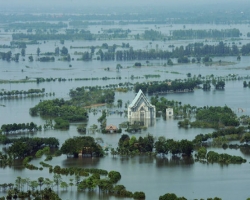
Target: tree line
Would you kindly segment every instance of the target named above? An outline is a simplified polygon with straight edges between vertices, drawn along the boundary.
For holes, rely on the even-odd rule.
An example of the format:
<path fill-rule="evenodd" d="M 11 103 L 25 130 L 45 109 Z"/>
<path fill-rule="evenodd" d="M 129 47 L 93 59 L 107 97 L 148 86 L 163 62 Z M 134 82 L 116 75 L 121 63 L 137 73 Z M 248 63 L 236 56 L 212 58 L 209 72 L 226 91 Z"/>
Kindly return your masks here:
<path fill-rule="evenodd" d="M 22 132 L 29 131 L 29 132 L 34 131 L 41 130 L 42 127 L 41 126 L 37 126 L 35 123 L 31 122 L 29 123 L 20 123 L 16 124 L 18 123 L 8 124 L 3 124 L 1 127 L 2 132 L 6 134 L 10 133 L 14 133 L 22 131 Z"/>
<path fill-rule="evenodd" d="M 198 79 L 196 80 L 188 80 L 181 82 L 183 81 L 176 80 L 169 82 L 162 82 L 140 83 L 136 83 L 134 86 L 134 91 L 137 93 L 140 89 L 145 93 L 151 94 L 158 93 L 176 92 L 187 91 L 193 91 L 195 87 L 202 83 L 200 79 L 199 81 Z"/>
<path fill-rule="evenodd" d="M 172 40 L 173 39 L 195 39 L 214 38 L 231 38 L 235 37 L 237 38 L 241 36 L 242 35 L 239 30 L 239 29 L 234 28 L 232 29 L 218 30 L 214 29 L 206 30 L 194 30 L 190 29 L 186 30 L 175 30 L 171 31 Z"/>
<path fill-rule="evenodd" d="M 16 96 L 20 95 L 21 97 L 21 95 L 36 94 L 43 94 L 45 92 L 45 88 L 41 88 L 43 89 L 30 89 L 26 91 L 22 90 L 17 90 L 5 91 L 1 92 L 3 91 L 0 92 L 0 97 L 3 96 L 3 97 L 6 96 Z"/>
<path fill-rule="evenodd" d="M 71 122 L 74 121 L 84 121 L 88 119 L 88 115 L 86 110 L 84 108 L 77 106 L 72 105 L 69 101 L 65 101 L 64 99 L 56 99 L 52 100 L 47 100 L 39 102 L 35 107 L 31 108 L 30 109 L 30 113 L 32 116 L 36 116 L 39 115 L 42 117 L 48 116 L 54 118 L 59 117 L 65 120 L 67 120 Z"/>
<path fill-rule="evenodd" d="M 13 144 L 8 148 L 7 153 L 12 156 L 15 160 L 16 158 L 21 159 L 26 158 L 24 157 L 29 156 L 33 153 L 37 152 L 37 151 L 45 146 L 56 147 L 58 147 L 59 143 L 58 139 L 57 139 L 53 137 L 47 138 L 43 138 L 33 137 L 35 138 L 21 137 L 16 139 L 12 139 L 5 137 L 1 139 L 1 143 L 4 144 Z"/>
<path fill-rule="evenodd" d="M 202 57 L 204 57 L 203 62 L 213 62 L 210 58 L 212 56 L 238 56 L 237 60 L 240 59 L 239 55 L 250 55 L 250 44 L 246 44 L 239 48 L 235 43 L 231 46 L 223 42 L 218 42 L 220 43 L 216 45 L 200 44 L 201 43 L 189 44 L 185 46 L 176 47 L 171 50 L 152 49 L 146 50 L 138 49 L 140 50 L 135 50 L 131 47 L 127 50 L 116 50 L 116 45 L 108 46 L 108 51 L 103 52 L 102 49 L 96 50 L 97 60 L 105 61 L 114 60 L 118 61 L 135 60 L 145 60 L 164 59 L 168 59 L 168 64 L 172 63 L 171 62 L 170 58 L 178 58 L 178 63 L 187 63 L 192 61 L 188 58 L 193 56 L 192 62 L 200 62 Z M 4 60 L 9 61 L 13 60 L 18 62 L 20 53 L 16 53 L 13 57 L 11 51 L 6 52 L 0 52 L 0 58 Z M 81 55 L 83 56 L 77 60 L 91 61 L 93 53 L 86 51 Z M 54 61 L 55 58 L 47 56 L 47 57 L 38 58 L 41 60 L 39 61 Z M 69 54 L 62 54 L 65 55 L 64 60 L 70 60 Z M 34 59 L 29 58 L 31 62 Z"/>

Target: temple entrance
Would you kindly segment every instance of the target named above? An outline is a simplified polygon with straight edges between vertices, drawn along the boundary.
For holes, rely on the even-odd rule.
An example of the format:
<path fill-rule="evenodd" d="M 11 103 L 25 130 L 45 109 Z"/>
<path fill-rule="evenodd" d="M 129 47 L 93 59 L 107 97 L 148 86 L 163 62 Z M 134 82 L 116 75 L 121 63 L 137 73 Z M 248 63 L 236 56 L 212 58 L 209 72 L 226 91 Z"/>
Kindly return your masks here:
<path fill-rule="evenodd" d="M 141 107 L 140 112 L 140 121 L 144 120 L 145 116 L 145 111 L 143 107 Z"/>

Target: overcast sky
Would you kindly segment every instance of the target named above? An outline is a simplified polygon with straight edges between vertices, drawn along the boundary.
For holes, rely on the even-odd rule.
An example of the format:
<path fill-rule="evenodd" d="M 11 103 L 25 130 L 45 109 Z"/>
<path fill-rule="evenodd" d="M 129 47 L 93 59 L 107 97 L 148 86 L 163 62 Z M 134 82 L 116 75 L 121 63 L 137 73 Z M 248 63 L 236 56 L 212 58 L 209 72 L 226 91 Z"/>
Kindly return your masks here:
<path fill-rule="evenodd" d="M 0 10 L 4 10 L 4 8 L 17 8 L 15 9 L 22 8 L 33 8 L 37 9 L 47 7 L 53 7 L 53 9 L 65 7 L 63 8 L 75 8 L 79 9 L 80 8 L 93 7 L 97 9 L 117 7 L 126 7 L 126 11 L 130 12 L 129 11 L 129 7 L 133 8 L 138 7 L 154 7 L 159 6 L 162 8 L 166 8 L 166 12 L 172 9 L 179 10 L 192 9 L 198 8 L 200 12 L 200 9 L 204 9 L 204 10 L 213 8 L 216 9 L 239 9 L 241 8 L 246 10 L 250 8 L 250 0 L 0 0 L 1 4 Z"/>
<path fill-rule="evenodd" d="M 241 3 L 249 4 L 249 0 L 91 0 L 39 0 L 0 0 L 1 4 L 1 6 L 6 5 L 15 5 L 19 4 L 26 5 L 52 5 L 50 4 L 57 5 L 55 4 L 62 5 L 68 5 L 72 4 L 79 5 L 89 5 L 93 6 L 102 5 L 121 5 L 119 6 L 126 5 L 155 5 L 159 4 L 172 5 L 193 5 L 194 6 L 198 4 L 198 5 L 217 4 L 226 4 L 224 5 L 231 4 L 243 4 Z"/>

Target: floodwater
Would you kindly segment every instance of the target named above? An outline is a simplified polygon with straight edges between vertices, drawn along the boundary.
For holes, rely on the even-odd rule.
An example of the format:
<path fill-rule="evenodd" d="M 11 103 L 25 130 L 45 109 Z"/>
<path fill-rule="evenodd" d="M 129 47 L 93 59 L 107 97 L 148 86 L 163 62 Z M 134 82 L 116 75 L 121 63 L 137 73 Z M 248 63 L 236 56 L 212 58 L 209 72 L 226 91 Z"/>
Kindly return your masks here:
<path fill-rule="evenodd" d="M 217 76 L 226 76 L 230 74 L 237 74 L 242 77 L 250 74 L 245 68 L 249 66 L 250 56 L 242 57 L 241 61 L 236 61 L 236 57 L 227 57 L 213 58 L 218 60 L 234 62 L 234 65 L 220 66 L 206 66 L 202 64 L 188 64 L 164 67 L 165 60 L 156 60 L 150 61 L 150 66 L 146 66 L 146 61 L 141 61 L 145 66 L 138 68 L 133 68 L 134 61 L 119 62 L 123 67 L 120 72 L 116 72 L 116 61 L 108 62 L 103 62 L 95 60 L 90 62 L 76 61 L 77 56 L 73 55 L 74 51 L 86 51 L 82 49 L 69 49 L 70 46 L 95 46 L 106 42 L 110 44 L 128 42 L 135 48 L 143 48 L 150 45 L 148 41 L 117 40 L 113 41 L 65 41 L 64 45 L 68 48 L 75 61 L 67 62 L 60 61 L 45 63 L 35 61 L 30 63 L 27 55 L 24 62 L 21 56 L 19 63 L 0 61 L 0 80 L 19 80 L 27 77 L 33 79 L 37 77 L 50 78 L 72 78 L 72 81 L 59 82 L 29 83 L 12 83 L 0 84 L 0 90 L 27 90 L 33 88 L 45 89 L 46 93 L 55 92 L 55 96 L 50 96 L 31 98 L 7 100 L 0 100 L 0 104 L 6 107 L 0 106 L 0 125 L 11 123 L 27 123 L 32 121 L 38 125 L 43 125 L 46 121 L 39 117 L 31 117 L 28 109 L 38 104 L 40 100 L 55 98 L 69 99 L 69 90 L 77 87 L 115 84 L 127 82 L 138 82 L 182 78 L 187 78 L 186 74 L 190 72 L 192 76 L 201 74 L 203 76 L 213 74 Z M 125 185 L 128 191 L 145 191 L 147 199 L 153 200 L 166 193 L 174 193 L 178 196 L 183 196 L 189 199 L 213 197 L 217 196 L 227 200 L 244 199 L 249 198 L 250 171 L 249 164 L 250 154 L 236 150 L 212 149 L 218 152 L 224 152 L 234 155 L 239 155 L 247 159 L 247 163 L 236 165 L 204 164 L 190 160 L 173 160 L 168 156 L 164 158 L 143 156 L 127 157 L 113 157 L 109 154 L 103 158 L 68 158 L 64 155 L 47 162 L 53 166 L 58 165 L 62 167 L 79 166 L 89 168 L 96 168 L 119 171 L 123 177 L 118 183 Z M 250 114 L 249 100 L 250 88 L 243 88 L 243 80 L 226 82 L 225 90 L 215 90 L 205 91 L 198 89 L 191 93 L 180 93 L 161 95 L 170 100 L 180 101 L 184 104 L 189 104 L 193 106 L 228 106 L 236 112 L 238 116 Z M 156 137 L 163 136 L 177 140 L 186 139 L 192 140 L 197 134 L 213 132 L 213 129 L 181 129 L 177 127 L 178 120 L 169 119 L 164 120 L 160 117 L 155 120 L 155 125 L 140 133 L 129 134 L 130 136 L 143 137 L 149 133 Z M 33 180 L 42 177 L 52 178 L 47 169 L 40 171 L 32 171 L 20 168 L 17 163 L 13 166 L 0 169 L 1 183 L 14 182 L 17 176 L 28 177 Z M 81 135 L 76 131 L 77 123 L 73 123 L 67 131 L 50 130 L 24 135 L 43 137 L 57 137 L 61 144 L 68 138 Z M 60 190 L 59 195 L 64 199 L 119 199 L 114 197 L 99 196 L 98 192 L 77 192 L 74 186 L 71 192 L 70 187 L 67 192 Z M 95 138 L 100 137 L 104 140 L 103 146 L 116 147 L 121 134 L 103 134 L 95 132 L 87 134 Z M 56 45 L 60 45 L 58 41 L 51 41 L 37 45 L 31 45 L 27 47 L 26 54 L 31 54 L 36 54 L 36 49 L 40 46 L 41 52 L 54 51 Z M 133 91 L 126 93 L 116 93 L 115 104 L 119 98 L 123 100 L 123 108 L 108 108 L 112 111 L 118 110 L 123 111 L 125 102 L 131 102 L 135 95 Z M 124 115 L 110 114 L 107 118 L 107 123 L 116 125 L 128 120 Z M 99 77 L 106 77 L 121 77 L 121 81 L 117 79 L 92 81 L 75 81 L 74 78 Z M 97 116 L 90 112 L 88 126 L 98 124 L 97 119 L 101 114 L 101 110 L 107 108 L 99 107 Z M 169 42 L 153 41 L 153 48 L 158 43 L 159 47 L 168 46 Z M 146 74 L 160 74 L 160 78 L 144 79 Z M 44 158 L 34 159 L 31 163 L 37 166 Z M 246 33 L 247 25 L 238 25 L 242 31 Z M 133 30 L 144 30 L 143 26 L 129 28 Z M 91 27 L 95 32 L 103 27 Z M 132 74 L 139 79 L 130 79 Z M 68 182 L 71 177 L 63 177 Z M 1 40 L 2 44 L 6 44 L 6 40 Z M 211 25 L 214 29 L 219 28 L 215 25 Z M 110 71 L 103 70 L 109 66 Z M 161 30 L 168 27 L 160 26 Z M 245 112 L 239 112 L 239 107 Z M 17 54 L 18 49 L 12 51 Z M 248 42 L 244 39 L 241 43 Z M 1 52 L 7 49 L 0 49 Z M 69 69 L 69 64 L 73 65 Z M 187 43 L 192 41 L 184 41 Z M 11 137 L 19 137 L 19 135 Z"/>

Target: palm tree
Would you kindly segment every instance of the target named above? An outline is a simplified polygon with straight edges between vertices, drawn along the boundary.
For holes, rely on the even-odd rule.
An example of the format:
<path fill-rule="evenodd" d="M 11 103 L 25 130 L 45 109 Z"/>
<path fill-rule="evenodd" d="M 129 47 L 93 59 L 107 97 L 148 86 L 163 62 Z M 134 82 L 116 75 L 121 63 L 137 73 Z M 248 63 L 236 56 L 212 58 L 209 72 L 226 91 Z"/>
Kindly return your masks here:
<path fill-rule="evenodd" d="M 54 178 L 53 176 L 54 180 L 56 186 L 57 184 L 57 191 L 58 193 L 58 188 L 60 183 L 62 179 L 60 174 L 54 174 Z"/>
<path fill-rule="evenodd" d="M 39 177 L 38 179 L 38 183 L 40 187 L 40 192 L 41 190 L 41 188 L 44 183 L 44 178 L 43 177 Z"/>
<path fill-rule="evenodd" d="M 74 184 L 73 183 L 73 179 L 70 179 L 70 183 L 68 184 L 71 186 L 71 190 L 72 192 L 72 187 Z"/>

